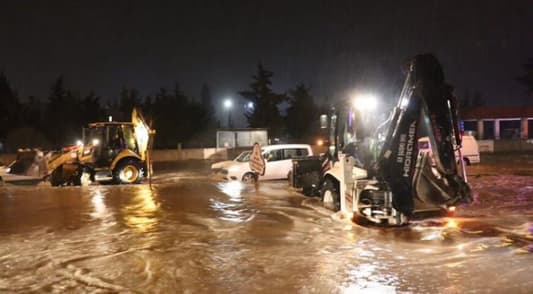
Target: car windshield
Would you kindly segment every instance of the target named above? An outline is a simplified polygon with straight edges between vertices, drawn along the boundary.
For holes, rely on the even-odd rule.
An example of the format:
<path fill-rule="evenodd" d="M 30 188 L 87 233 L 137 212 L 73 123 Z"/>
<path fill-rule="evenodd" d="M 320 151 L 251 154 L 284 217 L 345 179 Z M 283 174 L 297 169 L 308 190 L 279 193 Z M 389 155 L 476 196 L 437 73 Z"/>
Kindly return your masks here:
<path fill-rule="evenodd" d="M 238 155 L 235 159 L 235 161 L 242 162 L 248 162 L 249 160 L 249 156 L 250 158 L 251 151 L 245 151 Z"/>

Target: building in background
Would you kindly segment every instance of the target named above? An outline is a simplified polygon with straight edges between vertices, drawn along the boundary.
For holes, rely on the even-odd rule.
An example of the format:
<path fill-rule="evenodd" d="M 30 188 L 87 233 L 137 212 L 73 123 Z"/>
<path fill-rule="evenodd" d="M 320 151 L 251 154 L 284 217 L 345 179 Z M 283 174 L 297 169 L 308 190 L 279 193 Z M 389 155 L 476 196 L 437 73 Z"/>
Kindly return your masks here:
<path fill-rule="evenodd" d="M 470 132 L 479 140 L 524 140 L 533 139 L 533 106 L 523 106 L 521 107 L 478 107 L 467 109 L 461 116 L 463 124 L 464 130 Z"/>

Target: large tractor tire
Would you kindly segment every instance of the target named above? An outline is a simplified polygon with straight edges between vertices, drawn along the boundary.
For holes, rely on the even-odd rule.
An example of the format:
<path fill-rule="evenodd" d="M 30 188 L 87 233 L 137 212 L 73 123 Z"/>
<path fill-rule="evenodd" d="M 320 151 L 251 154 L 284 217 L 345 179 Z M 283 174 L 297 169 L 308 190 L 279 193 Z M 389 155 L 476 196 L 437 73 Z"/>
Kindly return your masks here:
<path fill-rule="evenodd" d="M 62 186 L 66 184 L 67 184 L 67 180 L 64 178 L 63 173 L 63 166 L 61 165 L 54 170 L 49 177 L 49 180 L 52 186 L 56 187 L 58 186 Z"/>
<path fill-rule="evenodd" d="M 143 171 L 141 163 L 135 159 L 125 159 L 127 160 L 120 161 L 115 168 L 113 172 L 113 181 L 118 184 L 135 184 L 141 181 L 143 175 Z"/>

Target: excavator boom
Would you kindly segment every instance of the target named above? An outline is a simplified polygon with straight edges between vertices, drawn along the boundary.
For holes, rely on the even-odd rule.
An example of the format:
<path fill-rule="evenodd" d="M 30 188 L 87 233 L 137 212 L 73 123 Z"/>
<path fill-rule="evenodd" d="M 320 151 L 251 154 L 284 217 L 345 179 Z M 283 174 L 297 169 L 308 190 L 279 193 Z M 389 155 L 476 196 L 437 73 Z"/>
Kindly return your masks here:
<path fill-rule="evenodd" d="M 376 168 L 375 174 L 388 185 L 393 195 L 392 204 L 395 209 L 407 215 L 411 214 L 415 208 L 414 203 L 415 197 L 426 203 L 438 206 L 451 205 L 472 200 L 469 185 L 458 175 L 454 152 L 461 143 L 458 127 L 456 103 L 452 93 L 452 87 L 444 83 L 444 76 L 441 65 L 432 54 L 417 55 L 411 62 L 409 70 L 398 104 L 393 113 L 390 125 Z M 432 167 L 427 154 L 418 155 L 418 133 L 421 125 L 425 125 L 428 130 L 434 158 Z"/>

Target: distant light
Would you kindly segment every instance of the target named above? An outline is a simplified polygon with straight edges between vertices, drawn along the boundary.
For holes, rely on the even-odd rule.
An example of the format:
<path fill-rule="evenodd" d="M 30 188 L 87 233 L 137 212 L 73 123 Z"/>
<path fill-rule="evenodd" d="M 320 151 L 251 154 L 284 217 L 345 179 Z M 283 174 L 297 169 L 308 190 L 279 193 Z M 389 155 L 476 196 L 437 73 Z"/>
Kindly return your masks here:
<path fill-rule="evenodd" d="M 108 121 L 110 122 L 114 121 L 113 120 L 112 116 L 108 116 Z"/>
<path fill-rule="evenodd" d="M 451 212 L 455 212 L 456 211 L 456 207 L 454 206 L 450 206 L 449 208 L 448 206 L 448 211 Z"/>
<path fill-rule="evenodd" d="M 318 146 L 323 146 L 324 143 L 322 139 L 318 139 L 316 143 Z"/>
<path fill-rule="evenodd" d="M 252 109 L 254 109 L 254 103 L 252 102 L 248 102 L 247 104 L 247 108 Z"/>
<path fill-rule="evenodd" d="M 99 145 L 100 141 L 97 139 L 93 139 L 92 141 L 92 145 L 95 146 Z"/>
<path fill-rule="evenodd" d="M 231 99 L 227 99 L 225 100 L 224 101 L 224 108 L 229 109 L 232 107 L 232 101 Z"/>
<path fill-rule="evenodd" d="M 76 143 L 77 146 L 82 146 L 83 144 L 84 143 L 80 140 L 77 140 Z"/>
<path fill-rule="evenodd" d="M 353 106 L 358 110 L 362 112 L 374 112 L 377 107 L 378 100 L 376 96 L 372 94 L 357 94 L 353 102 Z"/>

